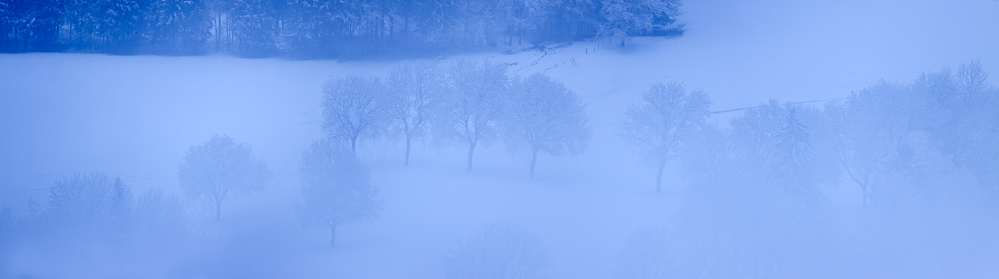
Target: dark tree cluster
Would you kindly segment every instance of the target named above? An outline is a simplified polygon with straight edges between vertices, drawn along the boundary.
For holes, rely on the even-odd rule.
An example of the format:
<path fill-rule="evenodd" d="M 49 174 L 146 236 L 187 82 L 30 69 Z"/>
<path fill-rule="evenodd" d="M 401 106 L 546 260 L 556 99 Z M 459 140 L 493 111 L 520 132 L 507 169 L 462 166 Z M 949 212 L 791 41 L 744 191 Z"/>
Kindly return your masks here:
<path fill-rule="evenodd" d="M 420 53 L 426 54 L 476 49 L 577 40 L 599 36 L 679 36 L 683 27 L 676 22 L 681 3 L 677 0 L 627 1 L 623 0 L 503 0 L 497 1 L 463 0 L 378 1 L 366 0 L 333 1 L 329 0 L 0 0 L 0 52 L 60 51 L 135 54 L 195 55 L 209 52 L 226 53 L 250 57 L 286 56 L 304 58 L 350 58 Z"/>

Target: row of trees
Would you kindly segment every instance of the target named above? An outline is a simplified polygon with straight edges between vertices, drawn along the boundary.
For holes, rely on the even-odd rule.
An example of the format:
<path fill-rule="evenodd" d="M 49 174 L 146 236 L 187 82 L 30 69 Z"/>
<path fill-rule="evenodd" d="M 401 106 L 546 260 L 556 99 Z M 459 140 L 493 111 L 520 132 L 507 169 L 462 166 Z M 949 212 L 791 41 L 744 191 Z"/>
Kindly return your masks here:
<path fill-rule="evenodd" d="M 681 168 L 688 170 L 692 180 L 714 186 L 720 177 L 730 177 L 734 171 L 743 176 L 740 180 L 772 185 L 800 197 L 818 198 L 843 174 L 859 187 L 865 205 L 883 197 L 885 187 L 903 176 L 919 176 L 917 169 L 931 164 L 921 160 L 936 157 L 946 158 L 954 167 L 967 169 L 989 190 L 999 185 L 997 156 L 999 149 L 990 143 L 999 142 L 999 129 L 995 122 L 999 117 L 999 90 L 986 84 L 987 74 L 977 61 L 959 66 L 956 75 L 947 70 L 925 74 L 911 84 L 880 81 L 845 98 L 831 101 L 822 109 L 801 104 L 770 102 L 744 109 L 743 115 L 732 119 L 728 130 L 706 124 L 711 102 L 702 91 L 689 91 L 680 83 L 655 84 L 643 96 L 643 103 L 628 108 L 622 136 L 638 154 L 657 169 L 657 194 L 660 190 L 662 171 L 669 161 L 679 158 Z"/>
<path fill-rule="evenodd" d="M 680 2 L 676 0 L 631 1 L 613 0 L 591 0 L 411 1 L 239 0 L 0 0 L 0 51 L 9 52 L 31 51 L 72 51 L 114 53 L 197 54 L 209 51 L 232 53 L 247 56 L 272 56 L 284 53 L 300 57 L 351 57 L 415 51 L 440 51 L 519 44 L 525 39 L 532 43 L 564 41 L 601 36 L 648 35 L 679 35 L 683 29 L 675 21 L 680 12 Z"/>
<path fill-rule="evenodd" d="M 530 156 L 530 173 L 533 178 L 537 155 L 542 152 L 556 156 L 567 154 L 581 154 L 587 146 L 590 135 L 585 108 L 580 97 L 558 82 L 543 74 L 536 74 L 526 77 L 508 77 L 505 66 L 488 63 L 472 63 L 462 61 L 444 67 L 427 62 L 403 65 L 392 70 L 384 81 L 376 77 L 349 76 L 328 80 L 323 88 L 324 96 L 322 103 L 324 119 L 323 126 L 329 140 L 342 142 L 354 152 L 359 141 L 376 139 L 382 137 L 403 137 L 406 144 L 404 164 L 408 165 L 412 141 L 416 138 L 428 139 L 442 146 L 461 144 L 468 147 L 467 170 L 472 171 L 474 153 L 477 146 L 502 139 L 511 150 L 524 151 Z"/>
<path fill-rule="evenodd" d="M 681 198 L 679 207 L 662 228 L 638 233 L 622 252 L 617 272 L 622 278 L 708 277 L 795 278 L 827 277 L 876 278 L 887 274 L 917 277 L 977 276 L 972 271 L 995 258 L 996 200 L 999 195 L 999 102 L 999 89 L 986 83 L 987 74 L 977 61 L 961 65 L 954 71 L 927 72 L 909 84 L 881 81 L 820 106 L 772 101 L 755 106 L 715 113 L 737 113 L 724 128 L 707 123 L 709 100 L 701 91 L 688 91 L 679 83 L 655 84 L 644 94 L 642 102 L 629 108 L 621 136 L 661 175 L 664 162 L 675 162 L 680 175 L 689 183 Z M 856 193 L 855 203 L 864 209 L 855 215 L 831 205 L 843 202 L 840 192 Z"/>
<path fill-rule="evenodd" d="M 96 241 L 88 235 L 99 236 L 102 241 L 111 241 L 124 237 L 140 237 L 142 241 L 158 241 L 170 233 L 174 239 L 189 237 L 187 213 L 180 199 L 155 188 L 137 197 L 133 196 L 131 188 L 120 179 L 101 172 L 76 174 L 62 179 L 50 188 L 48 208 L 41 208 L 31 201 L 28 217 L 16 218 L 10 208 L 5 207 L 0 213 L 0 233 L 16 226 L 29 227 L 53 224 L 53 232 L 78 233 L 81 241 Z M 336 228 L 341 225 L 377 217 L 381 207 L 376 188 L 371 183 L 367 168 L 354 157 L 352 152 L 328 141 L 318 141 L 303 153 L 300 169 L 302 177 L 302 198 L 296 210 L 303 227 L 329 227 L 332 233 L 331 244 L 335 243 Z M 189 200 L 196 203 L 204 202 L 214 206 L 216 221 L 220 221 L 223 202 L 235 197 L 249 195 L 263 190 L 271 174 L 265 162 L 253 155 L 250 146 L 225 135 L 215 135 L 205 143 L 191 146 L 184 157 L 178 173 L 178 182 Z"/>
<path fill-rule="evenodd" d="M 305 227 L 325 227 L 331 230 L 331 245 L 335 244 L 337 226 L 377 217 L 380 211 L 381 203 L 377 196 L 378 189 L 372 185 L 367 168 L 347 149 L 333 141 L 322 140 L 314 143 L 303 153 L 300 168 L 302 187 L 302 198 L 296 209 L 301 224 Z M 188 195 L 196 200 L 205 200 L 215 204 L 217 221 L 221 219 L 221 208 L 223 200 L 229 195 L 246 195 L 262 190 L 268 179 L 270 172 L 262 160 L 251 155 L 251 147 L 245 144 L 236 143 L 233 138 L 223 135 L 216 135 L 204 144 L 191 146 L 185 156 L 179 172 L 179 181 L 182 188 Z"/>

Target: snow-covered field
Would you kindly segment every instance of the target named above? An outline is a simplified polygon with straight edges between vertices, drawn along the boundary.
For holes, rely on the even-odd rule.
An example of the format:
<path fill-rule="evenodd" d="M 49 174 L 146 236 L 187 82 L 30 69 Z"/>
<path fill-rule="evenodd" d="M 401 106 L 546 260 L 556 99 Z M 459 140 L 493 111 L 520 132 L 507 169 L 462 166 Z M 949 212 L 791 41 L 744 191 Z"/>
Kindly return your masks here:
<path fill-rule="evenodd" d="M 477 150 L 475 172 L 465 173 L 463 148 L 439 149 L 417 143 L 409 167 L 402 167 L 403 142 L 387 141 L 359 146 L 360 157 L 371 167 L 373 183 L 380 188 L 385 210 L 378 220 L 341 227 L 336 250 L 329 249 L 327 230 L 301 230 L 293 211 L 301 187 L 296 174 L 300 156 L 310 142 L 321 137 L 320 87 L 327 78 L 349 75 L 384 75 L 393 67 L 406 61 L 297 61 L 278 59 L 246 59 L 222 56 L 190 57 L 114 56 L 84 54 L 0 54 L 0 206 L 14 207 L 16 215 L 25 213 L 29 197 L 45 204 L 48 188 L 59 178 L 79 172 L 100 171 L 121 177 L 138 193 L 155 186 L 177 193 L 177 171 L 186 148 L 223 133 L 248 144 L 276 173 L 265 191 L 251 196 L 226 201 L 222 223 L 214 224 L 212 209 L 195 209 L 202 229 L 225 240 L 217 252 L 190 259 L 166 277 L 245 278 L 438 278 L 442 274 L 441 256 L 459 239 L 490 224 L 510 224 L 535 233 L 553 249 L 553 272 L 556 278 L 600 278 L 610 275 L 621 248 L 636 229 L 664 223 L 678 207 L 684 183 L 672 169 L 666 173 L 664 194 L 653 195 L 654 170 L 639 166 L 636 155 L 629 153 L 617 133 L 627 105 L 634 102 L 655 81 L 680 81 L 709 93 L 716 110 L 753 106 L 772 98 L 782 101 L 808 101 L 843 97 L 880 79 L 909 82 L 923 72 L 978 59 L 992 75 L 988 82 L 999 85 L 999 2 L 986 0 L 930 1 L 746 1 L 690 0 L 685 6 L 686 36 L 676 39 L 632 38 L 622 47 L 607 41 L 582 42 L 513 54 L 481 53 L 439 58 L 445 63 L 462 59 L 511 63 L 511 74 L 547 73 L 583 97 L 594 134 L 588 152 L 580 157 L 539 157 L 536 179 L 527 179 L 527 157 L 496 144 Z M 65 275 L 66 270 L 51 270 L 46 260 L 26 251 L 0 267 L 14 274 L 39 274 L 42 278 Z M 833 204 L 849 213 L 860 205 L 853 186 L 845 181 Z M 713 115 L 712 122 L 724 124 L 732 114 Z"/>

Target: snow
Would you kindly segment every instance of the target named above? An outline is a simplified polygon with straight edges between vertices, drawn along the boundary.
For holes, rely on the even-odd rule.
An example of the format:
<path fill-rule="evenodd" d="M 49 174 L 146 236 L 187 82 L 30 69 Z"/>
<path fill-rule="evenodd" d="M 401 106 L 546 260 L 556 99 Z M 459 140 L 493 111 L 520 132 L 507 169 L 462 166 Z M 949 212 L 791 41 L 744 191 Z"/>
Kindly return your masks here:
<path fill-rule="evenodd" d="M 465 174 L 463 148 L 439 149 L 415 142 L 410 167 L 402 167 L 403 141 L 388 141 L 358 146 L 361 158 L 372 168 L 373 183 L 380 187 L 385 209 L 379 220 L 341 227 L 335 251 L 328 248 L 328 230 L 301 230 L 293 211 L 300 189 L 296 171 L 302 151 L 321 133 L 320 87 L 327 78 L 353 74 L 385 75 L 402 61 L 298 61 L 278 59 L 246 59 L 223 56 L 177 57 L 37 53 L 0 55 L 0 202 L 23 215 L 29 197 L 46 204 L 47 190 L 59 178 L 75 173 L 98 170 L 119 176 L 138 193 L 155 186 L 177 193 L 177 169 L 188 146 L 202 143 L 214 134 L 226 134 L 251 145 L 277 174 L 263 193 L 226 201 L 221 224 L 212 224 L 212 210 L 195 210 L 209 232 L 226 239 L 219 248 L 185 261 L 178 277 L 255 277 L 436 278 L 442 276 L 441 256 L 459 239 L 490 224 L 512 224 L 536 234 L 553 248 L 555 278 L 588 278 L 609 276 L 622 246 L 636 229 L 665 222 L 678 206 L 684 183 L 671 167 L 664 179 L 664 194 L 654 196 L 654 169 L 637 166 L 638 158 L 625 149 L 618 132 L 627 105 L 636 102 L 654 81 L 682 81 L 691 89 L 704 89 L 714 102 L 713 110 L 753 106 L 771 98 L 786 102 L 839 98 L 883 78 L 908 83 L 921 73 L 977 59 L 992 73 L 989 83 L 999 84 L 999 2 L 982 0 L 928 1 L 744 1 L 692 0 L 684 5 L 687 34 L 679 39 L 633 38 L 620 48 L 616 42 L 593 41 L 513 54 L 480 53 L 441 58 L 445 62 L 463 60 L 513 63 L 512 74 L 547 73 L 581 95 L 589 113 L 593 135 L 588 152 L 579 157 L 539 156 L 535 180 L 527 179 L 528 158 L 496 144 L 477 148 L 474 172 Z M 844 187 L 837 203 L 844 211 L 855 209 L 853 187 Z M 41 267 L 24 264 L 10 271 L 32 273 Z M 711 120 L 724 125 L 731 114 L 718 114 Z"/>

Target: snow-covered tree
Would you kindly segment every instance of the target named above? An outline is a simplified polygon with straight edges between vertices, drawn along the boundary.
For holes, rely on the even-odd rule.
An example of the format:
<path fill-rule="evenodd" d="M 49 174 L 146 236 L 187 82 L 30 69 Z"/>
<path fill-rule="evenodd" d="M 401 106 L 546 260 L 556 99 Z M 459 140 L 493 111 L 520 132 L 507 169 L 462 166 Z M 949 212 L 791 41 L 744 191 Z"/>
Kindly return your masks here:
<path fill-rule="evenodd" d="M 623 125 L 623 132 L 622 136 L 645 161 L 657 167 L 656 193 L 661 193 L 662 174 L 667 163 L 679 156 L 697 131 L 703 126 L 709 113 L 710 101 L 705 93 L 699 90 L 688 91 L 682 83 L 655 83 L 643 96 L 643 105 L 630 105 Z"/>
<path fill-rule="evenodd" d="M 271 56 L 278 53 L 278 43 L 280 30 L 279 15 L 277 14 L 280 2 L 271 0 L 232 0 L 232 8 L 228 14 L 228 28 L 236 45 L 235 52 L 241 55 L 250 57 Z"/>
<path fill-rule="evenodd" d="M 206 0 L 155 0 L 149 4 L 145 18 L 147 28 L 145 35 L 148 40 L 148 47 L 159 53 L 174 54 L 197 54 L 203 52 L 206 42 L 209 37 L 212 24 L 209 14 L 209 7 Z"/>
<path fill-rule="evenodd" d="M 633 35 L 653 35 L 664 32 L 680 26 L 675 25 L 677 17 L 681 14 L 680 10 L 681 2 L 677 0 L 602 0 L 601 13 L 604 19 L 599 29 L 600 35 L 620 38 Z"/>
<path fill-rule="evenodd" d="M 435 114 L 434 127 L 436 138 L 447 143 L 458 142 L 468 144 L 467 171 L 471 171 L 474 151 L 479 144 L 489 143 L 496 138 L 496 126 L 503 108 L 503 93 L 506 92 L 508 79 L 505 66 L 487 62 L 479 64 L 463 61 L 451 65 L 447 71 L 446 87 L 438 110 Z"/>
<path fill-rule="evenodd" d="M 588 118 L 581 98 L 562 84 L 543 74 L 536 73 L 524 78 L 515 78 L 511 86 L 503 121 L 504 132 L 507 144 L 513 149 L 526 151 L 530 157 L 530 178 L 534 176 L 538 152 L 544 152 L 557 157 L 566 154 L 575 155 L 582 154 L 588 146 L 591 131 L 587 124 Z"/>
<path fill-rule="evenodd" d="M 406 145 L 404 164 L 408 166 L 412 139 L 425 136 L 435 105 L 441 102 L 440 98 L 443 80 L 443 74 L 435 63 L 428 62 L 405 64 L 394 69 L 387 78 L 388 92 L 388 97 L 392 102 L 390 114 L 394 121 L 394 126 L 402 132 Z"/>
<path fill-rule="evenodd" d="M 744 114 L 731 120 L 732 131 L 731 135 L 736 163 L 744 170 L 745 180 L 753 180 L 757 184 L 774 186 L 782 192 L 803 200 L 814 201 L 821 196 L 820 186 L 840 175 L 839 164 L 832 153 L 830 144 L 830 140 L 821 137 L 829 137 L 820 125 L 825 123 L 821 113 L 817 109 L 803 105 L 789 103 L 781 104 L 774 99 L 766 103 L 746 109 Z"/>
<path fill-rule="evenodd" d="M 834 102 L 827 105 L 826 111 L 833 123 L 836 152 L 843 167 L 852 181 L 860 187 L 862 192 L 862 201 L 865 206 L 871 201 L 879 178 L 900 167 L 901 160 L 900 153 L 907 148 L 910 133 L 916 128 L 914 116 L 926 111 L 921 101 L 913 95 L 909 87 L 882 80 L 875 84 L 858 92 L 851 93 L 845 102 Z"/>
<path fill-rule="evenodd" d="M 999 189 L 999 147 L 994 143 L 999 142 L 999 125 L 995 124 L 999 116 L 999 89 L 987 83 L 988 74 L 977 60 L 959 66 L 956 76 L 950 75 L 948 71 L 924 75 L 915 83 L 916 90 L 922 91 L 926 94 L 935 97 L 936 113 L 942 115 L 939 120 L 931 124 L 931 133 L 942 153 L 950 157 L 957 165 L 968 169 L 974 173 L 983 185 L 995 189 Z"/>
<path fill-rule="evenodd" d="M 781 128 L 775 136 L 775 149 L 770 160 L 771 169 L 770 180 L 787 190 L 805 196 L 817 196 L 815 185 L 817 179 L 811 127 L 797 114 L 797 108 L 791 107 L 786 115 Z"/>
<path fill-rule="evenodd" d="M 182 189 L 191 197 L 197 199 L 203 199 L 214 203 L 216 210 L 216 221 L 220 220 L 221 212 L 221 205 L 226 198 L 232 195 L 247 195 L 263 189 L 270 175 L 267 165 L 262 159 L 253 156 L 251 147 L 243 143 L 236 143 L 234 139 L 226 135 L 215 135 L 205 143 L 189 147 L 179 171 L 179 183 Z"/>
<path fill-rule="evenodd" d="M 128 219 L 132 209 L 132 196 L 130 188 L 123 183 L 119 178 L 112 178 L 107 174 L 99 172 L 91 172 L 66 177 L 58 181 L 55 186 L 50 189 L 48 215 L 65 224 L 76 224 L 90 227 L 111 226 L 123 226 Z"/>
<path fill-rule="evenodd" d="M 329 139 L 337 141 L 349 142 L 351 151 L 356 153 L 356 145 L 360 139 L 375 139 L 386 129 L 391 122 L 390 114 L 393 101 L 386 97 L 386 87 L 378 77 L 349 76 L 341 78 L 327 80 L 323 87 L 323 100 L 321 104 L 324 118 L 323 127 Z"/>
<path fill-rule="evenodd" d="M 301 162 L 300 170 L 303 184 L 302 191 L 302 199 L 296 210 L 304 227 L 328 227 L 331 232 L 331 246 L 335 245 L 337 226 L 370 219 L 377 217 L 381 209 L 381 202 L 377 197 L 377 188 L 372 185 L 368 170 L 353 154 L 339 143 L 326 140 L 314 142 L 304 153 Z"/>
<path fill-rule="evenodd" d="M 537 237 L 527 232 L 504 226 L 490 226 L 483 231 L 473 234 L 458 242 L 456 246 L 446 252 L 443 259 L 444 263 L 445 278 L 462 279 L 494 278 L 499 279 L 538 279 L 551 277 L 551 269 L 552 257 L 550 249 Z"/>

